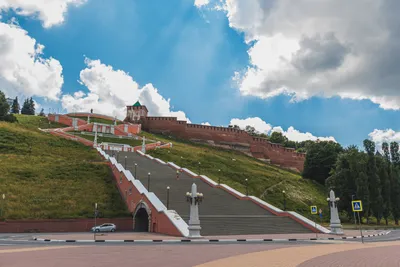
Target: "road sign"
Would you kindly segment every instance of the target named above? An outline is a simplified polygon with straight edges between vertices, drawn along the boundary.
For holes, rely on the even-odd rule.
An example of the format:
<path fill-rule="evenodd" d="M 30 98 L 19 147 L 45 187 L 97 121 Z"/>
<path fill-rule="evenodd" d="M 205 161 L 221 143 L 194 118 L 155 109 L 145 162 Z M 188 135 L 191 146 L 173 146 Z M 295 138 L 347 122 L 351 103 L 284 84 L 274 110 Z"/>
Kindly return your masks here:
<path fill-rule="evenodd" d="M 355 200 L 357 201 L 352 201 L 352 206 L 353 212 L 359 212 L 363 211 L 362 205 L 362 201 L 360 200 Z"/>
<path fill-rule="evenodd" d="M 317 214 L 318 213 L 317 210 L 317 206 L 312 206 L 310 207 L 311 209 L 311 214 Z"/>

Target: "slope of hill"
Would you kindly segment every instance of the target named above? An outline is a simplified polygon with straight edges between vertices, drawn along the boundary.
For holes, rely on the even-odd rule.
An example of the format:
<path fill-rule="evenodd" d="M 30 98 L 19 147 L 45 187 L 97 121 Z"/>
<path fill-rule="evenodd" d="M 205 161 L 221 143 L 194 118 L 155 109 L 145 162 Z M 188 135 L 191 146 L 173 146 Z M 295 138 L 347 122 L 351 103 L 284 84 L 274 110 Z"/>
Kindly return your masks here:
<path fill-rule="evenodd" d="M 95 202 L 99 203 L 100 215 L 104 217 L 113 217 L 129 215 L 113 182 L 112 175 L 109 168 L 95 150 L 76 142 L 67 140 L 42 132 L 38 128 L 53 128 L 63 126 L 53 123 L 49 124 L 45 117 L 17 115 L 18 122 L 13 124 L 0 122 L 0 192 L 6 195 L 5 201 L 0 207 L 5 206 L 2 219 L 55 218 L 82 218 L 93 217 L 93 207 Z"/>

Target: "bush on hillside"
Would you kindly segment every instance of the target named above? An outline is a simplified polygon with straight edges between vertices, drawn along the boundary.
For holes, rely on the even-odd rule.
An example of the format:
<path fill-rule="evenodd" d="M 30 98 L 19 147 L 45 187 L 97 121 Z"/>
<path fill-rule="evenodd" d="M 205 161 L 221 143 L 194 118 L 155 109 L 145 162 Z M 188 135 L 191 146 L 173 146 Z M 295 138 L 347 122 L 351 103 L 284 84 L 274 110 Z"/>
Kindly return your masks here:
<path fill-rule="evenodd" d="M 0 121 L 4 121 L 12 123 L 17 122 L 18 122 L 17 118 L 12 114 L 7 114 L 7 115 L 0 117 Z"/>

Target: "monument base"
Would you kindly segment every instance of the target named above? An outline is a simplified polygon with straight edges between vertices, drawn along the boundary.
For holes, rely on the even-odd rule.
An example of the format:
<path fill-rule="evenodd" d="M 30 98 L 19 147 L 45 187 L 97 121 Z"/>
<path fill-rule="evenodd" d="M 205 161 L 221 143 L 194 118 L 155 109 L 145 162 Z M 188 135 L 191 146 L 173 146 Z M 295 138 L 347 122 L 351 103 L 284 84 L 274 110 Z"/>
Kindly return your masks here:
<path fill-rule="evenodd" d="M 342 227 L 343 226 L 339 223 L 340 224 L 332 224 L 330 225 L 331 233 L 332 234 L 340 235 L 344 234 Z"/>
<path fill-rule="evenodd" d="M 192 239 L 201 238 L 203 237 L 200 235 L 200 231 L 201 229 L 200 225 L 189 225 L 188 230 L 189 230 L 189 234 L 188 238 Z"/>

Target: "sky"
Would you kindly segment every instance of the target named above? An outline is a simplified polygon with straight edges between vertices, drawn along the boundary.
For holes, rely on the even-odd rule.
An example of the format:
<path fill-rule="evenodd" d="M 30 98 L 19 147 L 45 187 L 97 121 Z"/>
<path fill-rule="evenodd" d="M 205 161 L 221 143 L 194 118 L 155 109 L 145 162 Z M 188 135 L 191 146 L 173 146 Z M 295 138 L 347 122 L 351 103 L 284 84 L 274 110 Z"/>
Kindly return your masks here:
<path fill-rule="evenodd" d="M 38 113 L 42 107 L 46 112 L 86 112 L 93 108 L 95 113 L 102 113 L 124 119 L 127 105 L 132 105 L 138 100 L 147 107 L 151 116 L 173 116 L 194 123 L 221 126 L 233 124 L 243 127 L 250 125 L 260 132 L 269 134 L 277 130 L 292 140 L 333 140 L 345 146 L 353 144 L 361 145 L 363 139 L 369 138 L 379 145 L 384 141 L 400 141 L 400 74 L 400 19 L 396 12 L 400 7 L 400 2 L 395 0 L 296 0 L 103 0 L 0 0 L 0 89 L 10 98 L 19 97 L 21 104 L 24 98 L 34 97 Z"/>

